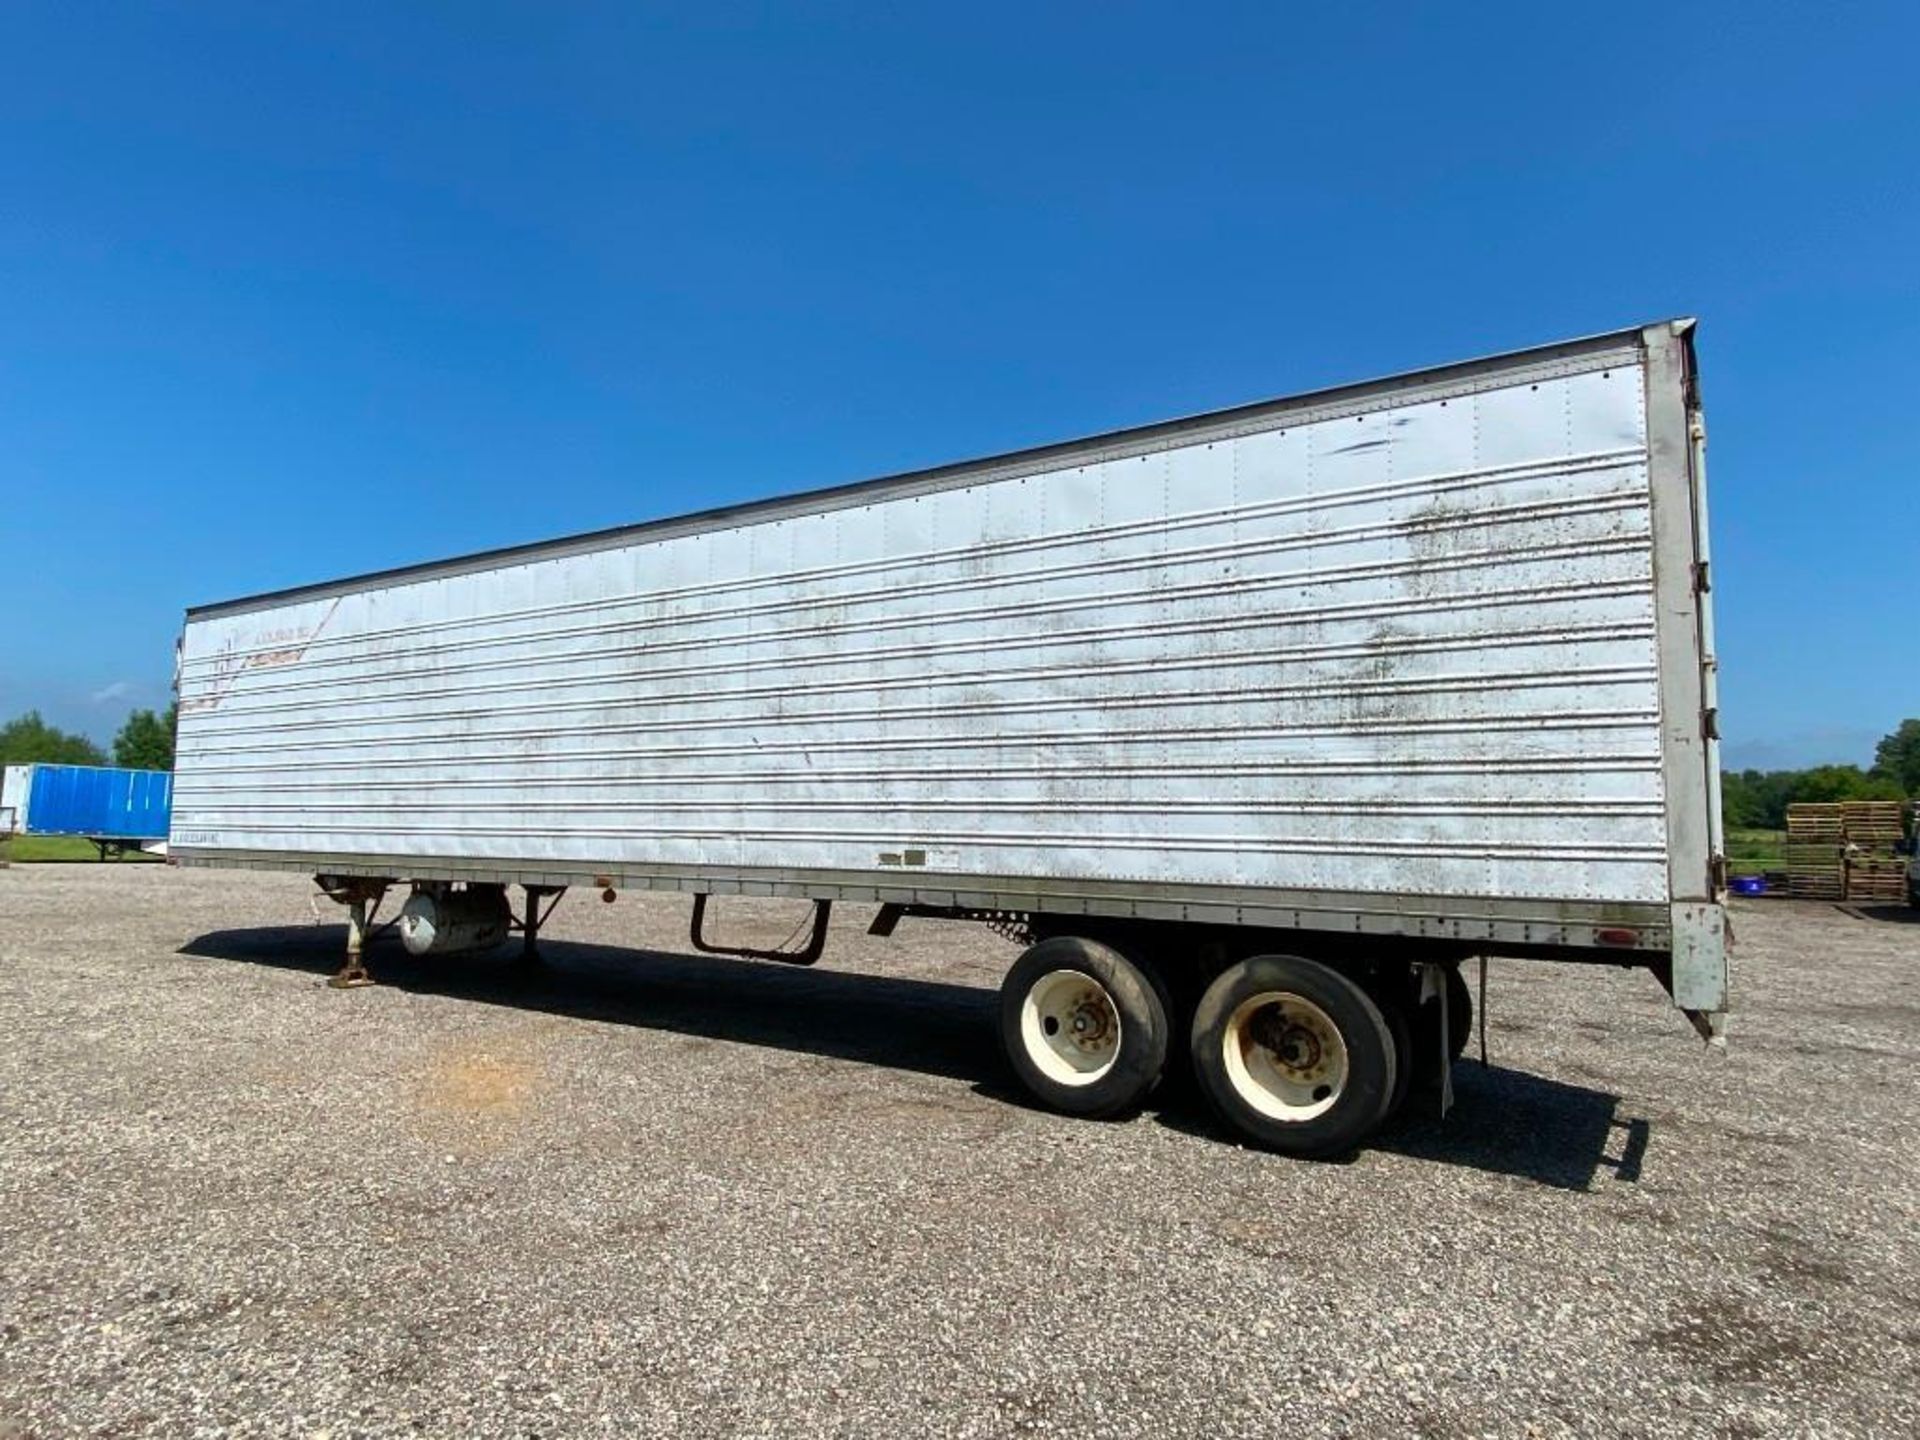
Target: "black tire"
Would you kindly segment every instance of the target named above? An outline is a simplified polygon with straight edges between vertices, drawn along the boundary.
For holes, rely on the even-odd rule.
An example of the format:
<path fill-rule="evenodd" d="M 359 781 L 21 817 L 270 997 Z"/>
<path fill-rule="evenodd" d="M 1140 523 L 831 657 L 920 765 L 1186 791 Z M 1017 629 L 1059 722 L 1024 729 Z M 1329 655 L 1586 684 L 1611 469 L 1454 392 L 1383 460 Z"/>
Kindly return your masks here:
<path fill-rule="evenodd" d="M 1192 1076 L 1188 1045 L 1191 1018 L 1200 987 L 1190 983 L 1187 975 L 1160 955 L 1146 951 L 1130 957 L 1154 987 L 1167 1018 L 1167 1048 L 1158 1093 L 1165 1094 L 1170 1088 L 1186 1086 Z"/>
<path fill-rule="evenodd" d="M 1460 968 L 1456 966 L 1447 968 L 1445 982 L 1448 994 L 1448 1048 L 1450 1060 L 1458 1061 L 1465 1052 L 1473 1036 L 1475 1013 L 1474 999 Z"/>
<path fill-rule="evenodd" d="M 1078 937 L 1060 936 L 1038 941 L 1016 960 L 1001 985 L 999 1010 L 1002 1041 L 1014 1070 L 1027 1090 L 1048 1107 L 1069 1114 L 1097 1118 L 1118 1115 L 1139 1105 L 1163 1076 L 1169 1044 L 1168 1004 L 1157 980 L 1110 946 Z M 1072 1026 L 1087 1021 L 1089 1031 L 1076 1038 Z M 1087 983 L 1078 987 L 1061 976 L 1076 976 Z M 1117 1034 L 1102 1028 L 1117 1022 Z"/>
<path fill-rule="evenodd" d="M 1414 1056 L 1411 1031 L 1406 1008 L 1389 995 L 1369 992 L 1382 1014 L 1392 1039 L 1395 1064 L 1395 1080 L 1383 1118 L 1390 1121 L 1402 1109 L 1412 1086 L 1414 1071 Z"/>
<path fill-rule="evenodd" d="M 1420 985 L 1417 969 L 1408 988 L 1407 1022 L 1410 1030 L 1413 1072 L 1411 1078 L 1412 1084 L 1421 1088 L 1437 1088 L 1440 1083 L 1440 1002 L 1437 997 L 1419 1002 Z M 1444 982 L 1447 992 L 1447 1027 L 1446 1044 L 1449 1063 L 1456 1062 L 1465 1051 L 1473 1033 L 1474 1005 L 1470 990 L 1458 966 L 1444 966 Z"/>
<path fill-rule="evenodd" d="M 1394 1099 L 1398 1069 L 1394 1036 L 1379 1006 L 1359 985 L 1323 964 L 1295 957 L 1258 955 L 1229 967 L 1205 992 L 1194 1015 L 1192 1040 L 1195 1074 L 1211 1105 L 1235 1131 L 1267 1148 L 1304 1158 L 1349 1152 L 1381 1123 Z M 1286 1026 L 1268 1042 L 1259 1038 L 1258 1027 Z M 1290 1108 L 1299 1110 L 1298 1119 L 1283 1113 Z"/>

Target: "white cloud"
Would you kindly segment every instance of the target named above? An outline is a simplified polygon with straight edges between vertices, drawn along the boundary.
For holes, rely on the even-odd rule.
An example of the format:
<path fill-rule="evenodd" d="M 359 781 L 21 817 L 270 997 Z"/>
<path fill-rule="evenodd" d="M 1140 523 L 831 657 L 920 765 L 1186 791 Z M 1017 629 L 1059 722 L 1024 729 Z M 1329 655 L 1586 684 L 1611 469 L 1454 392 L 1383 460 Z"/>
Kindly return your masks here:
<path fill-rule="evenodd" d="M 138 688 L 132 681 L 119 680 L 91 693 L 90 702 L 96 705 L 105 704 L 124 699 L 135 694 Z"/>

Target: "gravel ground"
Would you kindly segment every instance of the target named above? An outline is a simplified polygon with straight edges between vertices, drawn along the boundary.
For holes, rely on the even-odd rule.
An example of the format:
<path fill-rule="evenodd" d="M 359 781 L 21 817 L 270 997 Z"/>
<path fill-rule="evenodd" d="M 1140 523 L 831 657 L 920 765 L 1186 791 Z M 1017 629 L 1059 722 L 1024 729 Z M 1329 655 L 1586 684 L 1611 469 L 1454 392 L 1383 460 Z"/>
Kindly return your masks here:
<path fill-rule="evenodd" d="M 1920 927 L 1909 913 L 1755 901 L 1739 909 L 1739 1010 L 1729 1051 L 1708 1053 L 1646 975 L 1512 962 L 1492 969 L 1492 1068 L 1462 1064 L 1453 1117 L 1413 1116 L 1349 1163 L 1298 1163 L 1237 1148 L 1185 1098 L 1118 1125 L 1071 1121 L 1025 1107 L 996 1048 L 991 991 L 1013 950 L 980 928 L 911 921 L 881 942 L 849 911 L 819 971 L 685 956 L 683 901 L 569 896 L 553 922 L 547 973 L 527 980 L 501 958 L 408 961 L 389 937 L 374 958 L 386 984 L 350 993 L 324 988 L 344 930 L 301 878 L 79 863 L 0 870 L 0 1437 L 77 1434 L 1104 1435 L 1895 1435 L 1919 1431 Z M 726 901 L 722 924 L 777 941 L 791 921 Z"/>

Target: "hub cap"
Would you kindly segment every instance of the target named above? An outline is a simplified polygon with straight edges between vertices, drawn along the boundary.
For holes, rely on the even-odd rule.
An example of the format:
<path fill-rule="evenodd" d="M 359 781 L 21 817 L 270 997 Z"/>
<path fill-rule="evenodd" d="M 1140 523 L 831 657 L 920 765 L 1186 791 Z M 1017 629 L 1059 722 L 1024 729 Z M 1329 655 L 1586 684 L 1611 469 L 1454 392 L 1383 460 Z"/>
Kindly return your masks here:
<path fill-rule="evenodd" d="M 1349 1067 L 1347 1047 L 1331 1017 L 1314 1002 L 1291 992 L 1263 992 L 1240 1002 L 1223 1029 L 1224 1063 L 1227 1076 L 1242 1100 L 1270 1119 L 1297 1123 L 1315 1118 L 1330 1109 L 1344 1089 Z"/>
<path fill-rule="evenodd" d="M 1117 1006 L 1107 989 L 1091 975 L 1075 970 L 1056 970 L 1041 977 L 1028 991 L 1022 1006 L 1021 1035 L 1028 1058 L 1049 1080 L 1077 1087 L 1093 1083 L 1110 1071 L 1119 1053 L 1122 1028 Z"/>

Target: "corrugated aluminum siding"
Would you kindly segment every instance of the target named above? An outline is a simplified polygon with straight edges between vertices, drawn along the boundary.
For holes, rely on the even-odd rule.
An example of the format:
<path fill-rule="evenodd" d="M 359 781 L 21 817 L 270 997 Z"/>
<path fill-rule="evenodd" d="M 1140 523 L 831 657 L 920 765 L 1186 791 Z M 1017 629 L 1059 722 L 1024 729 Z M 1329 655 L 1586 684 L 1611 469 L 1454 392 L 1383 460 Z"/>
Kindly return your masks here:
<path fill-rule="evenodd" d="M 1667 899 L 1644 358 L 1634 334 L 1611 345 L 1251 414 L 950 477 L 737 520 L 392 577 L 190 617 L 183 644 L 175 854 L 210 858 L 389 857 L 402 877 L 412 856 L 530 869 L 697 867 L 702 871 L 1023 878 L 1029 888 L 1094 880 L 1372 894 L 1662 903 Z"/>

